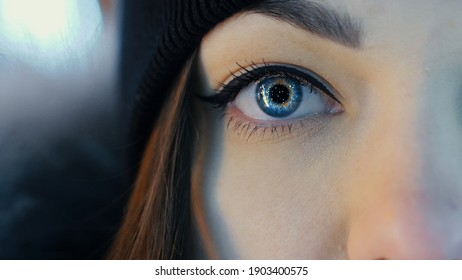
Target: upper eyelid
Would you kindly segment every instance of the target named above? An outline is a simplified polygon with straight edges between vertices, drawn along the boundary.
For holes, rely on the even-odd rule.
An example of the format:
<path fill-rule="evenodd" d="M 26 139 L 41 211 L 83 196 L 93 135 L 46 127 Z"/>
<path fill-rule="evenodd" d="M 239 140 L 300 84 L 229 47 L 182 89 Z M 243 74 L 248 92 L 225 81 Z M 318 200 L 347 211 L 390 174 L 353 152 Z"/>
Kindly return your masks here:
<path fill-rule="evenodd" d="M 301 79 L 306 79 L 309 83 L 327 94 L 336 101 L 342 104 L 341 100 L 342 98 L 341 94 L 335 90 L 335 88 L 326 80 L 322 76 L 311 70 L 307 68 L 295 65 L 290 64 L 278 63 L 268 63 L 264 61 L 262 64 L 257 64 L 253 62 L 248 66 L 246 68 L 237 62 L 236 63 L 239 67 L 239 71 L 232 72 L 230 71 L 233 78 L 227 83 L 221 83 L 221 88 L 215 91 L 217 94 L 221 93 L 229 84 L 239 80 L 243 78 L 248 78 L 247 74 L 248 75 L 254 75 L 254 71 L 259 71 L 266 72 L 267 76 L 263 75 L 259 76 L 258 75 L 253 77 L 254 78 L 253 82 L 257 82 L 259 77 L 259 79 L 272 76 L 271 69 L 274 71 L 276 69 L 281 73 L 288 73 L 292 76 L 296 77 L 305 76 Z M 240 75 L 236 75 L 237 72 Z"/>
<path fill-rule="evenodd" d="M 280 73 L 286 77 L 299 77 L 308 81 L 308 83 L 326 94 L 341 105 L 344 104 L 339 100 L 343 97 L 327 81 L 315 72 L 307 68 L 291 64 L 275 63 L 270 63 L 263 61 L 262 65 L 251 62 L 249 66 L 245 67 L 237 62 L 236 63 L 240 68 L 234 72 L 230 71 L 231 75 L 230 81 L 222 83 L 220 89 L 214 89 L 215 93 L 209 96 L 204 96 L 196 93 L 196 97 L 204 102 L 211 104 L 216 108 L 223 108 L 228 104 L 234 101 L 241 90 L 252 83 L 256 82 L 260 79 L 266 77 Z"/>

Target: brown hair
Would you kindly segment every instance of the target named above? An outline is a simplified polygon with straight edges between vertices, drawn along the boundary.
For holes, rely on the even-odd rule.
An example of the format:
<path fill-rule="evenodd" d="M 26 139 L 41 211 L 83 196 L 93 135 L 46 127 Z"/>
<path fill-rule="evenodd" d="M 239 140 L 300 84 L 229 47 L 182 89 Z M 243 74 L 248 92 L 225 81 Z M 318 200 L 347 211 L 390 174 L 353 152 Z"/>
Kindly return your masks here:
<path fill-rule="evenodd" d="M 190 200 L 190 190 L 192 146 L 192 121 L 190 104 L 191 94 L 186 94 L 188 87 L 192 59 L 190 59 L 179 77 L 158 118 L 146 148 L 144 154 L 124 221 L 117 235 L 111 251 L 109 257 L 113 259 L 188 259 L 192 258 L 191 242 L 192 238 Z"/>

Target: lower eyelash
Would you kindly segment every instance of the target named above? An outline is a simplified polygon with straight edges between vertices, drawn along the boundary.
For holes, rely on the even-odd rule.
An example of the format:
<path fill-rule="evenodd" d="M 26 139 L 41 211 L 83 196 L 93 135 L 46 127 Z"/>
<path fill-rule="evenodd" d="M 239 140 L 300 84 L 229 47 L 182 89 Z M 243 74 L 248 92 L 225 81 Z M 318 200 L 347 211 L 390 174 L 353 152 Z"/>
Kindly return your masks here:
<path fill-rule="evenodd" d="M 293 123 L 271 125 L 267 124 L 257 124 L 247 121 L 243 121 L 230 116 L 227 122 L 227 129 L 232 131 L 232 132 L 245 139 L 245 142 L 250 142 L 248 141 L 255 138 L 258 140 L 264 140 L 265 136 L 269 134 L 270 136 L 279 138 L 282 135 L 286 134 L 291 135 L 293 126 Z"/>
<path fill-rule="evenodd" d="M 293 120 L 270 122 L 267 121 L 263 122 L 258 122 L 255 120 L 249 120 L 244 117 L 240 117 L 238 113 L 231 111 L 236 111 L 236 109 L 230 107 L 228 111 L 223 113 L 223 117 L 225 120 L 225 126 L 227 131 L 232 133 L 238 137 L 242 141 L 246 143 L 256 143 L 267 142 L 278 143 L 308 133 L 310 137 L 322 128 L 320 115 L 313 115 L 303 118 Z"/>

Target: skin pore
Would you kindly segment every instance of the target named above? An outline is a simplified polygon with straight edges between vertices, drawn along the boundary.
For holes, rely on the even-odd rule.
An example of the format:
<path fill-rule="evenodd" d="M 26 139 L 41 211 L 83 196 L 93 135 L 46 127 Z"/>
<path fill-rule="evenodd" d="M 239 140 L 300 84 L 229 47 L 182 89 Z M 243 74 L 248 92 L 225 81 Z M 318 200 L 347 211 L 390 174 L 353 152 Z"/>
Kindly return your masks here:
<path fill-rule="evenodd" d="M 354 0 L 316 1 L 300 0 L 306 4 L 315 3 L 340 15 L 348 15 L 360 30 L 360 42 L 356 45 L 343 43 L 283 19 L 249 11 L 236 15 L 218 26 L 205 37 L 200 48 L 196 72 L 201 78 L 201 96 L 214 96 L 226 84 L 247 70 L 272 65 L 282 65 L 313 73 L 330 88 L 338 103 L 321 91 L 311 97 L 327 110 L 301 113 L 293 118 L 264 117 L 253 98 L 242 99 L 240 94 L 252 96 L 252 90 L 243 88 L 234 100 L 221 109 L 197 99 L 196 104 L 197 147 L 193 164 L 192 197 L 194 221 L 206 258 L 286 259 L 462 259 L 462 128 L 461 124 L 462 68 L 462 21 L 460 14 L 462 1 L 412 0 Z M 338 106 L 339 110 L 329 110 L 330 106 Z"/>

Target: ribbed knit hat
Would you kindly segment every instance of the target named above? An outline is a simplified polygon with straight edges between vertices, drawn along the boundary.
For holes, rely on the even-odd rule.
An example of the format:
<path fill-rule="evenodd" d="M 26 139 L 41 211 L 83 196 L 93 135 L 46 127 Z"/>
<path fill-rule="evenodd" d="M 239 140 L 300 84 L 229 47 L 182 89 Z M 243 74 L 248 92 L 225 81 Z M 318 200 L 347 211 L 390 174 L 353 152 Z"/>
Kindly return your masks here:
<path fill-rule="evenodd" d="M 203 36 L 219 23 L 250 5 L 260 1 L 250 0 L 127 0 L 125 4 L 124 14 L 125 12 L 122 71 L 122 89 L 130 96 L 125 101 L 131 104 L 132 115 L 130 121 L 131 131 L 130 150 L 132 159 L 139 160 L 143 151 L 155 120 L 165 99 L 166 94 L 188 58 L 198 48 Z"/>

